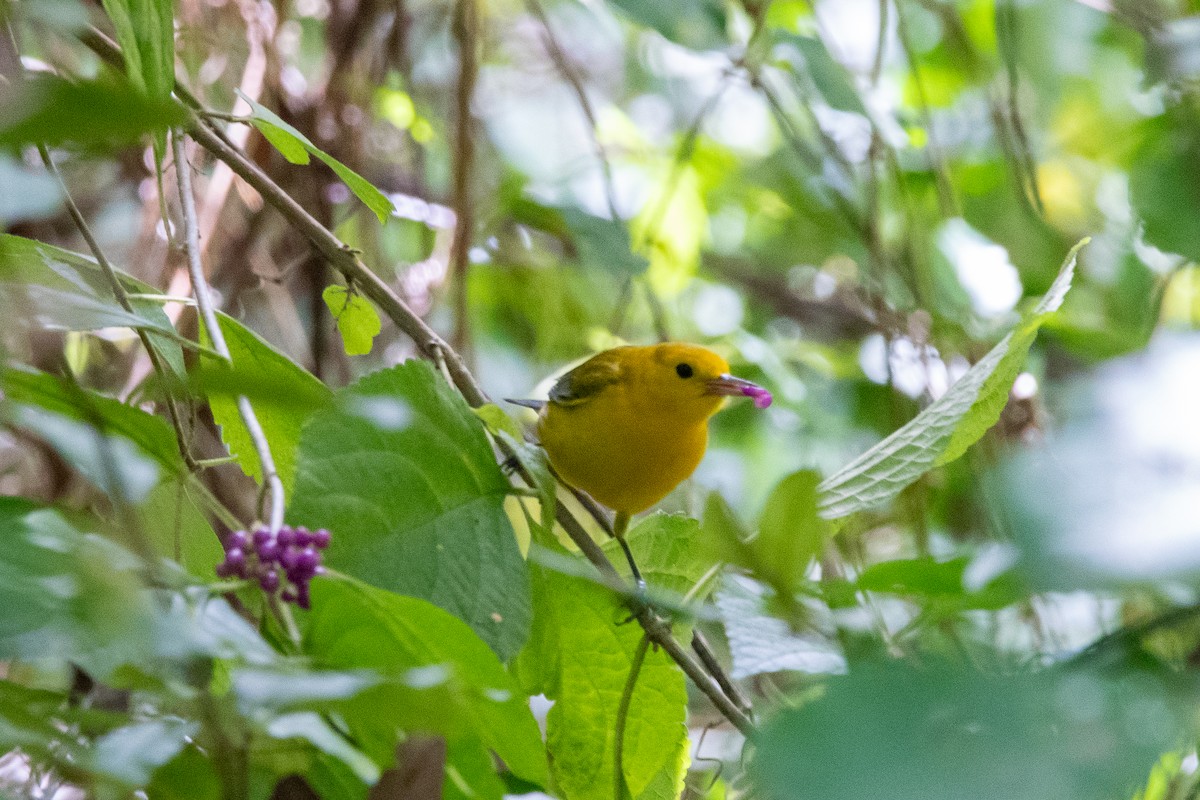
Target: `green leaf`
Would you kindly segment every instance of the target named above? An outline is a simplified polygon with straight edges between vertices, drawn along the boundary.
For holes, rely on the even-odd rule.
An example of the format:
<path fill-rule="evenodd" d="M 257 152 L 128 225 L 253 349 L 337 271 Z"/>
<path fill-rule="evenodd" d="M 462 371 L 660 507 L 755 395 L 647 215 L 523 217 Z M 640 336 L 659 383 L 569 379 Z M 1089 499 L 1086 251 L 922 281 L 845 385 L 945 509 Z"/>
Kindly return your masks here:
<path fill-rule="evenodd" d="M 869 116 L 844 67 L 834 60 L 822 39 L 815 36 L 808 36 L 785 33 L 778 33 L 779 40 L 784 43 L 794 45 L 800 52 L 803 58 L 805 71 L 827 104 L 834 109 Z"/>
<path fill-rule="evenodd" d="M 540 734 L 525 698 L 493 652 L 462 621 L 420 599 L 405 597 L 349 580 L 318 579 L 313 585 L 314 600 L 304 640 L 305 650 L 323 667 L 338 669 L 372 669 L 392 680 L 355 698 L 343 713 L 353 730 L 362 731 L 362 739 L 383 738 L 394 748 L 397 729 L 429 731 L 453 738 L 476 737 L 499 756 L 515 775 L 544 786 L 547 768 Z"/>
<path fill-rule="evenodd" d="M 497 405 L 489 403 L 471 410 L 483 422 L 488 431 L 494 435 L 498 435 L 502 432 L 508 435 L 513 443 L 520 443 L 523 439 L 523 433 L 518 423 Z"/>
<path fill-rule="evenodd" d="M 128 82 L 108 80 L 67 80 L 54 76 L 42 74 L 22 79 L 11 85 L 0 96 L 0 147 L 6 147 L 42 143 L 52 146 L 68 142 L 85 146 L 106 146 L 135 142 L 147 133 L 164 131 L 184 121 L 184 111 L 169 98 L 156 98 L 145 95 Z"/>
<path fill-rule="evenodd" d="M 0 618 L 0 659 L 70 659 L 104 682 L 119 665 L 152 660 L 154 607 L 141 589 L 136 569 L 141 565 L 127 552 L 102 538 L 81 533 L 54 511 L 38 508 L 23 500 L 0 498 L 0 530 L 4 530 L 4 548 L 0 549 L 0 607 L 7 610 Z"/>
<path fill-rule="evenodd" d="M 376 586 L 431 601 L 465 621 L 505 659 L 515 653 L 528 635 L 530 612 L 528 575 L 503 504 L 510 487 L 497 464 L 482 425 L 457 393 L 425 362 L 413 361 L 368 376 L 337 393 L 338 407 L 315 415 L 302 434 L 296 487 L 287 517 L 292 523 L 331 529 L 334 538 L 325 558 L 330 565 Z"/>
<path fill-rule="evenodd" d="M 726 23 L 726 6 L 717 0 L 677 0 L 671 3 L 664 3 L 653 0 L 614 0 L 614 5 L 627 14 L 634 22 L 654 29 L 673 42 L 694 49 L 712 49 L 724 46 L 729 43 L 725 33 Z"/>
<path fill-rule="evenodd" d="M 652 590 L 657 590 L 677 599 L 691 592 L 716 562 L 704 549 L 696 546 L 700 533 L 700 522 L 685 516 L 656 513 L 641 520 L 625 535 L 643 576 Z M 627 561 L 615 539 L 604 542 L 603 548 L 611 561 L 625 577 L 630 577 Z M 697 601 L 707 598 L 707 587 L 701 587 L 693 595 Z"/>
<path fill-rule="evenodd" d="M 107 434 L 119 436 L 136 444 L 140 451 L 154 458 L 159 465 L 172 472 L 180 471 L 183 466 L 174 435 L 167 422 L 138 408 L 81 387 L 74 387 L 55 376 L 19 366 L 12 366 L 0 372 L 0 387 L 9 401 L 35 407 L 81 422 L 89 421 L 95 426 L 101 426 Z"/>
<path fill-rule="evenodd" d="M 219 313 L 218 318 L 230 352 L 233 369 L 240 374 L 254 373 L 257 380 L 272 388 L 274 395 L 260 394 L 250 401 L 266 436 L 276 468 L 286 493 L 290 494 L 295 480 L 297 453 L 302 426 L 313 413 L 315 403 L 331 397 L 331 391 L 317 379 L 253 332 L 228 316 Z M 261 482 L 262 468 L 252 440 L 238 412 L 236 393 L 210 394 L 209 400 L 214 419 L 221 428 L 222 439 L 246 474 Z M 214 365 L 211 361 L 202 368 L 217 375 L 226 369 L 225 365 Z M 226 373 L 227 378 L 236 376 Z"/>
<path fill-rule="evenodd" d="M 219 800 L 221 796 L 221 786 L 212 760 L 195 746 L 188 746 L 175 757 L 156 771 L 146 791 L 146 795 L 157 800 Z"/>
<path fill-rule="evenodd" d="M 171 0 L 103 0 L 104 7 L 112 21 L 131 81 L 152 98 L 167 99 L 175 86 L 173 8 Z"/>
<path fill-rule="evenodd" d="M 155 771 L 179 755 L 189 741 L 199 730 L 199 723 L 180 719 L 158 719 L 139 722 L 111 731 L 96 741 L 87 765 L 93 770 L 128 786 L 139 787 L 148 785 Z"/>
<path fill-rule="evenodd" d="M 760 573 L 780 594 L 792 595 L 811 559 L 820 554 L 831 527 L 817 515 L 819 474 L 810 470 L 802 470 L 786 477 L 773 490 L 760 517 L 758 535 L 751 545 L 756 554 L 759 568 L 769 567 L 767 574 Z"/>
<path fill-rule="evenodd" d="M 570 800 L 607 800 L 614 797 L 614 735 L 619 704 L 642 632 L 637 626 L 620 624 L 629 611 L 606 589 L 586 580 L 569 577 L 541 567 L 534 569 L 539 603 L 535 617 L 535 632 L 531 640 L 536 653 L 554 652 L 543 677 L 545 694 L 556 702 L 547 717 L 547 742 L 555 785 Z M 629 704 L 623 752 L 623 779 L 632 799 L 679 797 L 689 758 L 686 723 L 687 693 L 682 672 L 664 653 L 653 648 L 647 652 Z"/>
<path fill-rule="evenodd" d="M 346 355 L 362 355 L 370 353 L 374 337 L 378 335 L 382 329 L 381 321 L 374 307 L 366 298 L 339 285 L 330 285 L 323 291 L 322 298 L 334 317 L 339 331 L 342 336 Z"/>
<path fill-rule="evenodd" d="M 19 236 L 0 234 L 0 301 L 9 306 L 8 313 L 16 318 L 27 313 L 37 325 L 67 330 L 88 330 L 111 326 L 140 328 L 150 331 L 152 342 L 176 376 L 183 376 L 185 372 L 180 344 L 191 344 L 178 335 L 160 304 L 148 300 L 132 299 L 133 316 L 123 310 L 117 302 L 107 279 L 95 261 L 77 253 Z M 126 291 L 132 294 L 157 294 L 155 288 L 119 271 L 116 276 Z"/>
<path fill-rule="evenodd" d="M 1151 121 L 1145 141 L 1133 159 L 1129 175 L 1131 200 L 1142 220 L 1145 240 L 1166 251 L 1181 254 L 1193 260 L 1200 259 L 1200 232 L 1192 222 L 1200 209 L 1200 187 L 1192 178 L 1200 168 L 1200 139 L 1191 120 L 1169 114 Z"/>
<path fill-rule="evenodd" d="M 230 676 L 231 690 L 242 713 L 250 718 L 263 711 L 275 712 L 300 709 L 326 710 L 333 701 L 348 700 L 381 683 L 381 676 L 369 670 L 347 671 L 321 671 L 275 668 L 247 667 L 233 670 Z"/>
<path fill-rule="evenodd" d="M 191 575 L 203 581 L 213 580 L 215 565 L 223 559 L 224 552 L 219 539 L 208 519 L 194 500 L 186 478 L 175 478 L 161 482 L 137 508 L 142 520 L 142 528 L 155 546 L 158 553 L 178 564 Z"/>
<path fill-rule="evenodd" d="M 805 625 L 802 631 L 793 631 L 786 622 L 770 612 L 774 593 L 771 588 L 742 576 L 728 574 L 716 598 L 716 605 L 723 621 L 733 660 L 732 678 L 741 679 L 760 674 L 787 670 L 813 674 L 844 673 L 847 661 L 835 636 L 836 630 L 830 610 L 813 601 L 805 602 L 803 606 Z"/>
<path fill-rule="evenodd" d="M 374 784 L 382 773 L 376 764 L 338 732 L 323 718 L 315 712 L 296 712 L 272 718 L 265 726 L 266 733 L 273 738 L 282 740 L 299 739 L 307 741 L 320 751 L 342 762 L 364 783 Z"/>
<path fill-rule="evenodd" d="M 467 739 L 447 742 L 445 772 L 442 789 L 442 800 L 503 800 L 506 793 L 504 784 L 496 773 L 492 756 L 480 742 Z"/>
<path fill-rule="evenodd" d="M 863 570 L 857 580 L 857 587 L 863 591 L 883 592 L 924 597 L 936 602 L 944 610 L 979 609 L 996 610 L 1012 604 L 1023 596 L 1015 577 L 1006 573 L 994 578 L 985 585 L 973 590 L 968 587 L 964 579 L 971 558 L 961 557 L 940 562 L 930 557 L 901 559 L 877 563 Z"/>
<path fill-rule="evenodd" d="M 914 666 L 894 661 L 857 666 L 847 677 L 830 680 L 821 698 L 781 712 L 763 727 L 750 771 L 765 795 L 782 800 L 835 797 L 850 800 L 880 797 L 880 786 L 894 800 L 940 799 L 1009 800 L 1018 786 L 1020 796 L 1078 800 L 1130 796 L 1162 752 L 1188 739 L 1192 726 L 1189 713 L 1195 702 L 1195 687 L 1135 669 L 1106 673 L 1060 668 L 1037 674 L 987 676 L 939 664 Z"/>
<path fill-rule="evenodd" d="M 646 258 L 633 252 L 628 228 L 623 221 L 597 217 L 572 206 L 553 206 L 540 203 L 522 195 L 508 200 L 509 210 L 515 220 L 564 240 L 570 250 L 568 254 L 581 264 L 598 268 L 624 275 L 635 275 L 643 273 L 649 264 Z"/>
<path fill-rule="evenodd" d="M 308 164 L 308 158 L 304 151 L 315 156 L 329 166 L 356 196 L 375 213 L 381 224 L 396 210 L 391 201 L 377 188 L 355 172 L 314 145 L 306 136 L 268 109 L 239 91 L 239 95 L 252 107 L 253 124 L 281 153 L 292 164 Z"/>
<path fill-rule="evenodd" d="M 1091 240 L 1085 238 L 1072 247 L 1056 279 L 1039 304 L 982 359 L 978 362 L 941 397 L 927 407 L 911 421 L 822 483 L 820 512 L 827 519 L 841 517 L 888 502 L 928 470 L 957 459 L 995 423 L 1007 402 L 1008 393 L 1041 326 L 1061 304 L 1070 286 L 1078 251 Z"/>
<path fill-rule="evenodd" d="M 106 433 L 87 423 L 37 407 L 11 403 L 3 411 L 7 422 L 33 434 L 47 443 L 69 464 L 98 488 L 118 503 L 135 504 L 141 503 L 160 480 L 159 465 L 125 437 Z"/>

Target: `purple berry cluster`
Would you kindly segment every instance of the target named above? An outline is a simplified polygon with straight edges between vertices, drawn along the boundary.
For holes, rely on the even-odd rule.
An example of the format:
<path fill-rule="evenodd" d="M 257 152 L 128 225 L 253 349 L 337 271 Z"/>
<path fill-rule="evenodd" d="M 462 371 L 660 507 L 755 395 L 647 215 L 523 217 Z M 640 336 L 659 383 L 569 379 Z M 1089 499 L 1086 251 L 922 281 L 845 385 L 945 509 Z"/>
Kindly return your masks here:
<path fill-rule="evenodd" d="M 311 608 L 309 583 L 313 577 L 324 572 L 321 551 L 328 547 L 331 537 L 327 529 L 311 531 L 304 527 L 293 527 L 284 525 L 273 538 L 266 526 L 260 526 L 251 533 L 241 530 L 232 532 L 225 541 L 226 559 L 216 566 L 216 574 L 222 578 L 234 577 L 257 580 L 263 591 L 272 594 L 278 591 L 281 601 L 294 603 L 303 609 Z"/>

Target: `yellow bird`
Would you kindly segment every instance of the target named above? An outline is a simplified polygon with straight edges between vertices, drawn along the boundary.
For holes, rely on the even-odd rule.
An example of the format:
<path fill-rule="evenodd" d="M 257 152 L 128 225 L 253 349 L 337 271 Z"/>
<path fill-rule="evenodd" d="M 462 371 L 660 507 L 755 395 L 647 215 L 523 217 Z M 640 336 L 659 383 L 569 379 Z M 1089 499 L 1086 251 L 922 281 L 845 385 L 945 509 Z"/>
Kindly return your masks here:
<path fill-rule="evenodd" d="M 653 506 L 695 471 L 703 456 L 708 442 L 708 420 L 732 396 L 751 396 L 759 409 L 771 405 L 770 391 L 729 374 L 729 364 L 717 354 L 701 346 L 676 342 L 649 346 L 625 346 L 603 351 L 561 377 L 550 391 L 548 402 L 514 401 L 540 410 L 537 433 L 554 469 L 563 480 L 616 512 L 613 531 L 628 556 L 635 580 L 642 581 L 624 538 L 630 517 Z"/>

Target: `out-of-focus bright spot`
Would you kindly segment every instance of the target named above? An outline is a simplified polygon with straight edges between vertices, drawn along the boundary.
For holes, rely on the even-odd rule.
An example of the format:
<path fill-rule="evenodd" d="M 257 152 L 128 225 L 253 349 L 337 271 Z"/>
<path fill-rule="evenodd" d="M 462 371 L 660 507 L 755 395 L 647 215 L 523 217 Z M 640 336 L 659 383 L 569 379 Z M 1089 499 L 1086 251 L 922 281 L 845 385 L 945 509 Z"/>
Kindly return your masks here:
<path fill-rule="evenodd" d="M 1105 174 L 1098 183 L 1095 194 L 1095 204 L 1108 220 L 1116 224 L 1125 225 L 1130 223 L 1133 218 L 1133 212 L 1130 200 L 1128 176 L 1124 173 L 1113 171 Z"/>
<path fill-rule="evenodd" d="M 723 94 L 719 103 L 712 113 L 706 127 L 707 132 L 716 140 L 746 155 L 765 156 L 769 153 L 773 144 L 773 129 L 769 109 L 761 93 L 741 84 L 733 84 Z"/>
<path fill-rule="evenodd" d="M 925 148 L 928 144 L 929 138 L 927 130 L 921 127 L 911 127 L 905 130 L 908 135 L 909 144 L 912 148 L 917 149 Z"/>
<path fill-rule="evenodd" d="M 814 7 L 822 35 L 829 43 L 831 54 L 853 71 L 864 73 L 871 69 L 879 43 L 880 4 L 874 0 L 823 0 Z M 895 14 L 889 14 L 884 46 L 887 53 L 888 41 L 895 35 Z"/>
<path fill-rule="evenodd" d="M 983 318 L 993 318 L 1010 312 L 1021 298 L 1023 291 L 1018 273 L 1005 248 L 991 241 L 974 229 L 963 218 L 953 218 L 946 222 L 937 235 L 938 247 L 954 268 L 960 283 L 970 298 L 975 312 Z"/>
<path fill-rule="evenodd" d="M 1015 530 L 1027 546 L 1029 568 L 1052 582 L 1064 571 L 1079 570 L 1085 578 L 1138 580 L 1193 576 L 1200 571 L 1200 516 L 1195 512 L 1200 491 L 1200 417 L 1195 412 L 1200 392 L 1200 335 L 1162 335 L 1141 355 L 1108 363 L 1080 396 L 1082 404 L 1043 449 L 1027 450 L 1015 456 L 1003 469 L 1003 486 L 1017 504 Z"/>
<path fill-rule="evenodd" d="M 1036 171 L 1039 191 L 1047 217 L 1054 224 L 1061 227 L 1072 228 L 1082 225 L 1086 220 L 1087 212 L 1084 188 L 1079 178 L 1067 164 L 1061 161 L 1050 161 L 1039 164 Z"/>
<path fill-rule="evenodd" d="M 1145 241 L 1141 227 L 1133 240 L 1133 246 L 1134 252 L 1147 267 L 1161 275 L 1169 274 L 1181 264 L 1182 257 L 1161 250 L 1155 246 Z"/>
<path fill-rule="evenodd" d="M 377 396 L 366 396 L 364 397 L 352 397 L 346 401 L 346 412 L 359 417 L 373 424 L 382 431 L 395 431 L 404 430 L 410 426 L 413 420 L 412 408 L 402 399 Z"/>
<path fill-rule="evenodd" d="M 824 106 L 814 106 L 812 110 L 822 131 L 833 141 L 846 159 L 853 163 L 861 163 L 866 159 L 870 150 L 872 135 L 871 122 L 861 115 L 856 113 L 843 111 Z"/>
<path fill-rule="evenodd" d="M 731 254 L 737 251 L 742 244 L 747 230 L 748 220 L 747 212 L 739 206 L 727 205 L 709 217 L 709 230 L 713 248 L 716 252 L 724 254 Z"/>
<path fill-rule="evenodd" d="M 647 241 L 643 253 L 650 262 L 646 275 L 651 287 L 662 296 L 671 298 L 687 287 L 695 273 L 699 260 L 701 246 L 708 232 L 708 217 L 699 176 L 692 167 L 681 170 L 673 186 L 665 180 L 658 192 L 672 190 L 665 208 L 660 214 L 662 203 L 661 194 L 650 198 L 639 215 L 632 221 L 630 233 L 634 241 Z"/>
<path fill-rule="evenodd" d="M 836 291 L 838 283 L 836 278 L 832 275 L 825 271 L 821 270 L 815 273 L 812 280 L 811 289 L 813 297 L 818 300 L 826 300 L 832 297 Z"/>
<path fill-rule="evenodd" d="M 1016 378 L 1011 390 L 1011 395 L 1014 399 L 1021 400 L 1026 400 L 1036 396 L 1038 389 L 1038 382 L 1035 376 L 1028 372 L 1022 372 Z"/>
<path fill-rule="evenodd" d="M 416 120 L 416 111 L 412 100 L 408 94 L 397 89 L 379 88 L 376 94 L 376 108 L 378 115 L 400 130 L 408 130 Z"/>
<path fill-rule="evenodd" d="M 417 143 L 426 144 L 432 141 L 435 135 L 433 127 L 425 118 L 420 118 L 414 121 L 409 132 L 412 137 Z"/>
<path fill-rule="evenodd" d="M 865 376 L 874 383 L 884 385 L 890 382 L 899 391 L 910 397 L 917 398 L 927 391 L 935 398 L 946 391 L 951 384 L 949 371 L 935 348 L 929 345 L 919 346 L 907 337 L 899 337 L 891 342 L 890 352 L 883 335 L 874 334 L 864 339 L 859 352 L 859 364 Z"/>
<path fill-rule="evenodd" d="M 710 285 L 701 288 L 693 304 L 692 315 L 697 328 L 703 335 L 712 337 L 724 335 L 739 328 L 744 318 L 744 310 L 741 296 L 736 290 L 724 285 Z"/>
<path fill-rule="evenodd" d="M 1170 278 L 1164 292 L 1161 308 L 1161 319 L 1164 324 L 1181 327 L 1195 328 L 1200 326 L 1200 267 L 1194 265 L 1178 269 Z"/>

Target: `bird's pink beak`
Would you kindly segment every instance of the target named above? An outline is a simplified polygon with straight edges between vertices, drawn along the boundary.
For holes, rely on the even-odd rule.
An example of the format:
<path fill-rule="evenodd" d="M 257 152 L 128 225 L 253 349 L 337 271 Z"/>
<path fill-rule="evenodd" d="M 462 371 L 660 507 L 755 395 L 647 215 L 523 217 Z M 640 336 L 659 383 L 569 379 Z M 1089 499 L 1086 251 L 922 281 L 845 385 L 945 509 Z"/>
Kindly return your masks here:
<path fill-rule="evenodd" d="M 751 382 L 727 374 L 723 374 L 716 378 L 708 381 L 706 385 L 708 394 L 723 396 L 744 396 L 752 398 L 755 406 L 760 409 L 764 409 L 770 406 L 773 399 L 770 391 Z"/>

